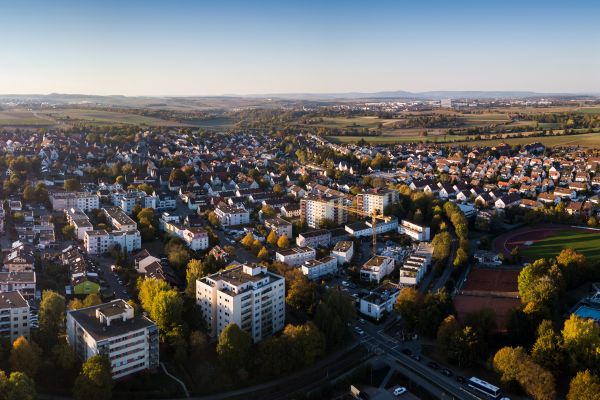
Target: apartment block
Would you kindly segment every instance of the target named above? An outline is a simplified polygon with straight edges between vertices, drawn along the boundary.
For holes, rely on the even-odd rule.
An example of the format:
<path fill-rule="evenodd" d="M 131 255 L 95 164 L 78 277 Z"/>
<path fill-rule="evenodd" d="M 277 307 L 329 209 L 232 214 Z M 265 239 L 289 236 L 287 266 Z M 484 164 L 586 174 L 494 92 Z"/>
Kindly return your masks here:
<path fill-rule="evenodd" d="M 345 264 L 350 262 L 354 255 L 354 245 L 352 241 L 340 241 L 335 245 L 333 250 L 331 254 L 336 257 L 339 265 Z"/>
<path fill-rule="evenodd" d="M 276 261 L 282 262 L 287 264 L 291 266 L 297 266 L 316 258 L 316 253 L 315 249 L 308 247 L 294 247 L 296 248 L 278 250 L 276 253 Z"/>
<path fill-rule="evenodd" d="M 359 311 L 363 315 L 374 320 L 378 321 L 393 311 L 394 305 L 400 292 L 399 286 L 391 283 L 386 283 L 378 287 L 373 290 L 366 296 L 360 299 Z"/>
<path fill-rule="evenodd" d="M 159 223 L 159 227 L 166 232 L 182 239 L 186 243 L 189 248 L 195 251 L 208 249 L 209 243 L 208 231 L 201 227 L 190 227 L 182 225 L 179 221 L 179 216 L 172 216 L 164 212 Z"/>
<path fill-rule="evenodd" d="M 36 275 L 34 271 L 28 271 L 24 272 L 0 272 L 0 292 L 19 291 L 25 299 L 29 300 L 34 298 L 36 290 Z"/>
<path fill-rule="evenodd" d="M 222 226 L 231 226 L 244 225 L 249 223 L 249 213 L 246 209 L 239 207 L 221 204 L 215 208 L 215 214 L 217 215 Z"/>
<path fill-rule="evenodd" d="M 310 247 L 314 248 L 319 247 L 326 247 L 330 245 L 332 235 L 330 231 L 322 229 L 302 233 L 297 236 L 296 240 L 296 244 L 300 247 Z"/>
<path fill-rule="evenodd" d="M 374 256 L 369 260 L 361 267 L 360 274 L 361 279 L 368 281 L 374 281 L 378 283 L 386 276 L 393 272 L 395 264 L 393 258 L 384 256 Z"/>
<path fill-rule="evenodd" d="M 333 256 L 329 256 L 316 260 L 309 260 L 305 262 L 301 265 L 299 267 L 303 274 L 307 276 L 308 279 L 313 280 L 329 275 L 334 275 L 337 271 L 337 258 Z"/>
<path fill-rule="evenodd" d="M 415 253 L 405 260 L 400 270 L 400 274 L 399 283 L 404 286 L 417 286 L 427 272 L 430 265 L 433 251 L 433 246 L 425 243 L 420 243 Z"/>
<path fill-rule="evenodd" d="M 420 241 L 430 241 L 430 227 L 422 226 L 406 220 L 402 220 L 398 228 L 398 233 L 405 234 L 415 240 Z"/>
<path fill-rule="evenodd" d="M 221 271 L 196 281 L 196 299 L 207 325 L 211 337 L 216 338 L 228 324 L 234 323 L 250 334 L 255 343 L 266 337 L 283 329 L 285 321 L 285 282 L 284 278 L 269 271 L 263 266 L 251 264 L 252 265 L 242 265 Z"/>
<path fill-rule="evenodd" d="M 88 217 L 82 210 L 74 208 L 68 208 L 65 212 L 67 223 L 73 226 L 75 230 L 75 234 L 78 240 L 83 240 L 84 235 L 86 231 L 90 231 L 94 229 Z"/>
<path fill-rule="evenodd" d="M 63 211 L 72 208 L 79 209 L 86 212 L 94 209 L 98 209 L 100 205 L 100 198 L 96 193 L 82 192 L 57 192 L 49 194 L 49 199 L 51 203 L 53 210 L 58 211 Z"/>
<path fill-rule="evenodd" d="M 124 211 L 117 207 L 104 207 L 103 210 L 108 222 L 115 230 L 120 231 L 129 231 L 137 229 L 137 223 L 127 215 Z"/>
<path fill-rule="evenodd" d="M 290 240 L 293 236 L 293 227 L 292 223 L 278 217 L 266 219 L 264 223 L 267 229 L 275 232 L 278 237 L 279 237 L 285 234 Z"/>
<path fill-rule="evenodd" d="M 321 197 L 313 195 L 310 195 L 305 198 L 301 199 L 300 204 L 301 215 L 302 219 L 306 221 L 307 225 L 312 228 L 319 228 L 322 220 L 329 220 L 339 225 L 344 224 L 347 220 L 347 211 L 338 207 L 343 206 L 343 197 Z"/>
<path fill-rule="evenodd" d="M 8 291 L 4 292 L 0 292 L 0 338 L 8 339 L 10 343 L 14 342 L 18 337 L 23 336 L 29 340 L 30 338 L 29 312 L 30 310 L 28 302 L 19 291 Z"/>
<path fill-rule="evenodd" d="M 103 304 L 67 312 L 67 340 L 74 349 L 77 355 L 84 361 L 98 354 L 107 356 L 110 361 L 113 379 L 118 379 L 145 370 L 159 368 L 159 331 L 155 323 L 143 315 L 135 313 L 133 307 L 123 300 L 119 299 Z"/>
<path fill-rule="evenodd" d="M 84 232 L 84 247 L 89 254 L 102 254 L 107 252 L 114 246 L 118 245 L 122 251 L 131 252 L 141 248 L 141 236 L 139 230 L 121 231 L 116 231 L 108 232 L 105 230 L 94 230 Z"/>
<path fill-rule="evenodd" d="M 386 207 L 390 206 L 394 203 L 399 201 L 399 193 L 397 190 L 382 188 L 384 189 L 373 189 L 357 194 L 356 198 L 357 202 L 357 208 L 369 213 L 377 212 L 379 214 L 383 214 Z"/>

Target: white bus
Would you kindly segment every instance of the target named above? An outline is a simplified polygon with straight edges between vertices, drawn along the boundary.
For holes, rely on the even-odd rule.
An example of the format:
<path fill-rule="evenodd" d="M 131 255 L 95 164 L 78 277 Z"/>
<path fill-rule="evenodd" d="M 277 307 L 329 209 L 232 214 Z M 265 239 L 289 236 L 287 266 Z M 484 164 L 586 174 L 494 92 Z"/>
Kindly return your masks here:
<path fill-rule="evenodd" d="M 491 384 L 476 377 L 472 377 L 468 379 L 468 386 L 489 396 L 493 398 L 498 398 L 500 394 L 500 388 L 497 387 Z"/>

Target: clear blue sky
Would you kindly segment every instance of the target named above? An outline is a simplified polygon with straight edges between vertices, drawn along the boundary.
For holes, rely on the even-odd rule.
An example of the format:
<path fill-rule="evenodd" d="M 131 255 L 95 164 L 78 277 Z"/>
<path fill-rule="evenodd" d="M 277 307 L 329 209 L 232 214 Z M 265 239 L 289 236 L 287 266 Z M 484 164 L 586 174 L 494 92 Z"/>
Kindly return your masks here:
<path fill-rule="evenodd" d="M 0 93 L 70 93 L 148 95 L 203 95 L 300 92 L 333 92 L 399 90 L 417 91 L 438 90 L 531 90 L 545 92 L 600 92 L 600 1 L 413 1 L 308 1 L 94 1 L 18 1 L 2 1 L 0 10 Z"/>

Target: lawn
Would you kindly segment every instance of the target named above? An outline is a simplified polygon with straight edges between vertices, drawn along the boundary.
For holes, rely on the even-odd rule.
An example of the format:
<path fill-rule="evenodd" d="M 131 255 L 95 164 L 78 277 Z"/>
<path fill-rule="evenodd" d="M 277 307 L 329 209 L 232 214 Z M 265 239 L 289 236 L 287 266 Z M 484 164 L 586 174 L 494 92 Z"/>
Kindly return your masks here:
<path fill-rule="evenodd" d="M 576 251 L 584 254 L 588 260 L 595 261 L 600 261 L 600 232 L 594 233 L 589 233 L 578 231 L 563 231 L 551 236 L 543 239 L 536 242 L 530 246 L 525 246 L 520 248 L 521 253 L 526 257 L 531 259 L 548 258 L 556 257 L 564 248 L 572 248 Z"/>

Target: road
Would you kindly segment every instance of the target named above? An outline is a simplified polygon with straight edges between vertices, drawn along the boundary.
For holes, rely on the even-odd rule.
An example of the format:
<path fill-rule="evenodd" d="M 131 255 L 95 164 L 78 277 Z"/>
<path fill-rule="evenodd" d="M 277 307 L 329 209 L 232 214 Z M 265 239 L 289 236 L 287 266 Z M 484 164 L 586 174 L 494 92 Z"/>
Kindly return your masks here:
<path fill-rule="evenodd" d="M 422 356 L 420 362 L 402 353 L 403 348 L 400 342 L 396 339 L 384 333 L 384 329 L 380 326 L 377 326 L 366 322 L 357 324 L 365 332 L 361 337 L 361 342 L 377 354 L 385 354 L 395 360 L 399 367 L 404 368 L 409 378 L 413 375 L 415 383 L 420 383 L 427 390 L 443 399 L 480 400 L 480 397 L 470 392 L 461 384 L 452 377 L 448 377 L 433 369 L 427 366 L 428 359 Z"/>
<path fill-rule="evenodd" d="M 130 297 L 124 284 L 125 283 L 119 283 L 119 279 L 117 275 L 112 272 L 110 267 L 116 262 L 110 257 L 100 256 L 89 256 L 92 262 L 93 262 L 98 266 L 101 278 L 106 282 L 103 285 L 108 287 L 114 294 L 116 298 L 120 298 L 126 300 L 130 299 Z"/>

